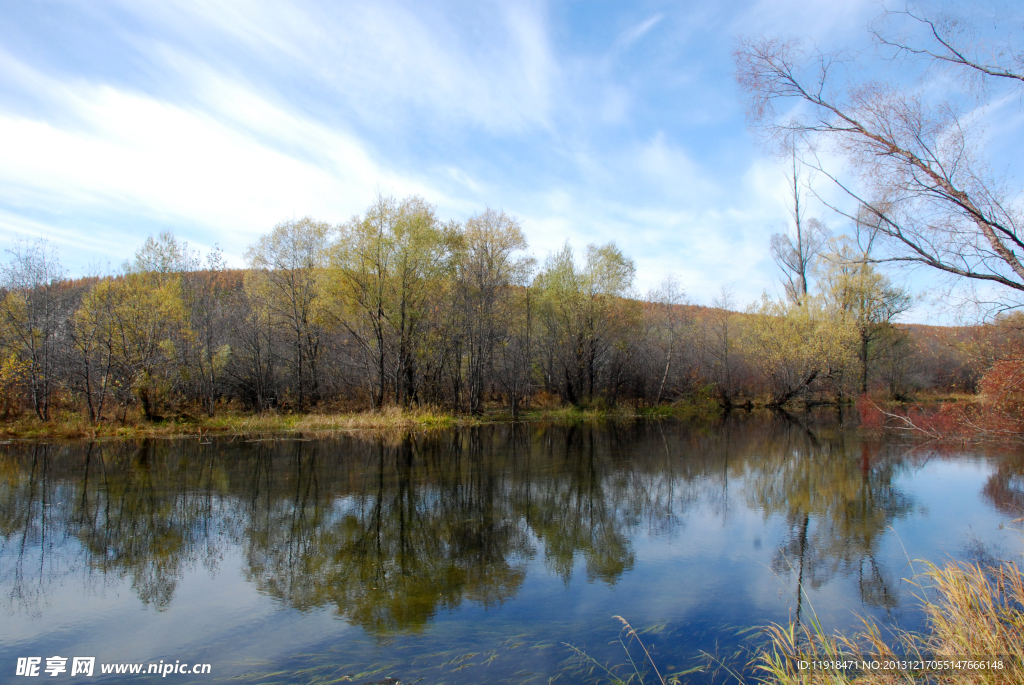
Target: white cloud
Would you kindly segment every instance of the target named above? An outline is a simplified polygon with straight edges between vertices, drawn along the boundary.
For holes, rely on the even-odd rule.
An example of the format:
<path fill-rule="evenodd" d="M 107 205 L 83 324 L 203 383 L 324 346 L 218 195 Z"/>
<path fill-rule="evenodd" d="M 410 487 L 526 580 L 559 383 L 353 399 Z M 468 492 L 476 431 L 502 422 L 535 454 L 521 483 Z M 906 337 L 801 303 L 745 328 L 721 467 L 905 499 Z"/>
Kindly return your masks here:
<path fill-rule="evenodd" d="M 783 229 L 787 218 L 784 202 L 785 179 L 781 165 L 768 158 L 756 159 L 739 182 L 725 189 L 702 177 L 707 174 L 692 161 L 665 154 L 669 162 L 662 161 L 663 149 L 654 146 L 655 162 L 638 162 L 637 168 L 652 174 L 682 168 L 687 178 L 696 179 L 690 193 L 660 194 L 635 202 L 603 196 L 600 186 L 564 187 L 549 190 L 540 196 L 521 198 L 516 207 L 531 245 L 540 261 L 568 240 L 578 252 L 587 243 L 615 242 L 638 263 L 637 291 L 645 292 L 671 273 L 676 274 L 691 300 L 708 305 L 724 285 L 731 285 L 738 304 L 743 305 L 758 299 L 765 288 L 773 289 L 775 279 L 774 266 L 766 250 L 771 233 Z M 684 174 L 666 174 L 670 178 L 682 178 Z"/>
<path fill-rule="evenodd" d="M 466 6 L 459 24 L 449 15 L 433 14 L 431 6 L 383 1 L 371 3 L 332 3 L 210 2 L 194 0 L 170 2 L 125 2 L 120 7 L 157 31 L 170 33 L 176 42 L 191 47 L 196 35 L 202 37 L 202 59 L 235 63 L 246 56 L 230 49 L 240 45 L 257 66 L 316 83 L 327 95 L 358 114 L 367 125 L 395 120 L 406 125 L 413 111 L 447 124 L 473 125 L 488 131 L 508 133 L 547 125 L 558 68 L 551 51 L 543 7 L 536 3 L 512 2 Z M 136 41 L 140 50 L 150 51 L 141 38 Z"/>
<path fill-rule="evenodd" d="M 280 220 L 309 214 L 334 222 L 363 211 L 377 190 L 393 195 L 422 194 L 445 217 L 461 219 L 487 206 L 520 216 L 538 258 L 570 239 L 575 247 L 614 240 L 638 262 L 641 290 L 678 271 L 691 295 L 706 302 L 731 282 L 740 301 L 751 301 L 776 280 L 767 251 L 768 237 L 788 222 L 783 166 L 748 147 L 728 56 L 735 33 L 795 33 L 828 42 L 858 33 L 877 8 L 861 0 L 834 12 L 801 3 L 740 2 L 646 13 L 631 6 L 608 10 L 607 24 L 579 23 L 564 6 L 524 0 L 446 3 L 225 0 L 101 0 L 63 8 L 103 40 L 103 59 L 62 37 L 34 35 L 28 23 L 0 56 L 0 232 L 51 235 L 57 242 L 120 261 L 150 232 L 169 227 L 199 246 L 218 241 L 238 259 L 247 244 Z"/>
<path fill-rule="evenodd" d="M 210 110 L 202 112 L 107 86 L 84 85 L 53 87 L 48 95 L 62 115 L 63 124 L 53 124 L 0 111 L 0 197 L 10 204 L 45 211 L 55 203 L 82 211 L 145 215 L 168 222 L 204 227 L 220 240 L 238 250 L 279 220 L 309 214 L 340 221 L 362 210 L 378 188 L 397 195 L 422 194 L 438 199 L 440 195 L 418 182 L 381 168 L 358 140 L 335 127 L 327 128 L 217 75 L 196 73 L 194 79 Z M 35 232 L 40 228 L 25 222 L 24 231 Z"/>
<path fill-rule="evenodd" d="M 661 196 L 666 198 L 685 199 L 685 204 L 717 202 L 723 199 L 717 185 L 709 179 L 709 174 L 695 163 L 685 149 L 669 142 L 663 131 L 658 131 L 652 139 L 631 153 L 636 169 L 645 181 L 656 186 Z"/>
<path fill-rule="evenodd" d="M 826 8 L 816 3 L 809 3 L 803 0 L 758 0 L 747 8 L 735 14 L 729 33 L 755 34 L 785 36 L 810 36 L 818 40 L 850 37 L 863 38 L 866 23 L 881 12 L 882 6 L 875 0 L 852 0 L 847 2 L 831 4 Z"/>

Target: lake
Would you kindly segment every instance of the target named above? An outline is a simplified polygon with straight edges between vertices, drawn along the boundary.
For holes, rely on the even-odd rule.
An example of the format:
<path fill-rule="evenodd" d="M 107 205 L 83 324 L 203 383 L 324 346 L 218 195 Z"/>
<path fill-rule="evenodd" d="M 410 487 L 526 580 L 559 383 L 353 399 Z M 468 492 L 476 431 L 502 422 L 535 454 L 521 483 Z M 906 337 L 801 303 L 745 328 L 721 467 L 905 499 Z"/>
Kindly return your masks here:
<path fill-rule="evenodd" d="M 747 628 L 815 617 L 829 630 L 856 628 L 862 615 L 910 630 L 923 627 L 912 579 L 921 561 L 984 560 L 1018 557 L 1022 546 L 1018 519 L 1024 515 L 1024 453 L 1017 448 L 943 447 L 859 434 L 848 419 L 829 414 L 739 414 L 711 423 L 663 422 L 574 426 L 519 424 L 387 437 L 349 436 L 305 440 L 234 438 L 81 443 L 8 443 L 0 456 L 0 673 L 13 682 L 18 658 L 39 657 L 42 677 L 50 656 L 69 658 L 55 682 L 123 680 L 100 672 L 102 663 L 210 664 L 210 675 L 135 676 L 131 681 L 275 683 L 375 682 L 392 676 L 405 683 L 592 682 L 574 666 L 571 645 L 603 664 L 624 664 L 617 614 L 640 629 L 663 673 L 691 668 L 707 653 L 735 666 L 757 638 Z M 95 656 L 94 678 L 71 677 L 74 656 Z"/>

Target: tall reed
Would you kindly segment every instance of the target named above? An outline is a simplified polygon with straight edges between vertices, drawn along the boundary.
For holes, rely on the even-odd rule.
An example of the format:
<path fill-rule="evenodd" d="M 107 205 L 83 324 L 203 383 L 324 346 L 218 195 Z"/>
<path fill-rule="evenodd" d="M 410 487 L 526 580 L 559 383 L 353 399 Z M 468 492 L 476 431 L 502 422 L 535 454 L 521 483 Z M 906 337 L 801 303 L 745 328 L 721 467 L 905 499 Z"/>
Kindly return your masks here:
<path fill-rule="evenodd" d="M 1024 576 L 1016 563 L 1010 561 L 994 567 L 955 562 L 940 568 L 930 563 L 919 586 L 925 593 L 922 599 L 928 629 L 922 634 L 896 630 L 891 640 L 886 640 L 876 622 L 864 620 L 864 628 L 853 636 L 825 634 L 816 619 L 799 627 L 774 625 L 765 630 L 769 642 L 757 652 L 751 664 L 757 681 L 765 685 L 874 685 L 908 683 L 995 685 L 1024 683 Z M 834 665 L 838 662 L 859 665 L 848 669 L 822 668 L 822 664 Z M 978 662 L 997 662 L 1001 666 L 978 668 Z M 895 662 L 900 668 L 884 668 Z"/>

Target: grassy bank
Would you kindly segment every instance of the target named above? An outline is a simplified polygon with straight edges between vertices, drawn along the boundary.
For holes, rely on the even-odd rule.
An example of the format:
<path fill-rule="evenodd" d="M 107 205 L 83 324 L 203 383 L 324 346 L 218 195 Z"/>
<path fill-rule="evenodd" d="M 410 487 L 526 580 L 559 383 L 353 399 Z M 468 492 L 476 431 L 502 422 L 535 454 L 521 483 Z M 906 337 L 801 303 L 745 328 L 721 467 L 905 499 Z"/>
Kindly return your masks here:
<path fill-rule="evenodd" d="M 954 683 L 993 684 L 1024 683 L 1024 577 L 1016 563 L 1009 562 L 998 566 L 954 563 L 941 567 L 930 566 L 919 586 L 928 627 L 925 633 L 898 632 L 887 640 L 877 624 L 865 620 L 865 629 L 853 636 L 825 634 L 815 622 L 799 627 L 774 626 L 768 629 L 770 644 L 759 652 L 754 663 L 764 685 L 852 684 L 865 685 L 931 683 L 939 684 Z M 879 664 L 869 669 L 828 670 L 811 665 L 838 662 Z M 884 668 L 887 664 L 900 663 L 911 668 Z M 913 668 L 915 662 L 925 662 L 924 667 Z M 997 666 L 982 664 L 997 661 Z"/>
<path fill-rule="evenodd" d="M 733 657 L 726 662 L 704 652 L 697 666 L 675 673 L 662 673 L 639 633 L 622 617 L 614 616 L 624 625 L 617 638 L 627 659 L 625 664 L 605 665 L 569 643 L 568 669 L 588 682 L 611 685 L 651 682 L 663 685 L 682 685 L 693 673 L 702 672 L 701 682 L 731 682 L 771 685 L 1016 685 L 1024 682 L 1024 576 L 1015 561 L 995 565 L 950 563 L 941 568 L 933 565 L 915 581 L 926 618 L 927 632 L 890 631 L 865 618 L 864 629 L 854 635 L 826 634 L 813 615 L 810 623 L 771 626 L 757 634 L 767 638 L 754 647 L 745 668 L 738 669 Z"/>
<path fill-rule="evenodd" d="M 417 431 L 513 422 L 512 413 L 497 407 L 478 415 L 459 414 L 441 409 L 389 407 L 381 411 L 286 413 L 269 413 L 256 414 L 226 410 L 213 417 L 182 415 L 158 421 L 148 421 L 139 414 L 129 414 L 124 418 L 92 424 L 77 412 L 61 412 L 48 422 L 27 414 L 0 422 L 0 437 L 7 439 L 71 439 L 96 438 L 181 437 L 215 435 L 279 434 L 284 435 L 325 435 L 338 432 L 365 431 Z M 585 408 L 556 406 L 533 409 L 519 413 L 518 421 L 566 424 L 609 421 L 649 420 L 675 417 L 687 419 L 718 416 L 719 410 L 712 402 L 692 402 L 654 407 Z"/>
<path fill-rule="evenodd" d="M 408 408 L 390 407 L 380 411 L 344 411 L 320 408 L 306 413 L 288 412 L 251 413 L 229 405 L 220 408 L 213 418 L 199 412 L 185 412 L 157 421 L 148 421 L 138 409 L 131 410 L 123 417 L 107 418 L 101 423 L 91 424 L 81 412 L 72 410 L 55 411 L 52 420 L 42 421 L 29 411 L 0 420 L 0 439 L 53 439 L 118 438 L 261 434 L 294 434 L 311 435 L 356 431 L 416 431 L 514 422 L 512 415 L 504 406 L 493 405 L 477 416 L 433 407 Z M 698 395 L 675 403 L 652 406 L 621 405 L 616 407 L 559 405 L 546 398 L 530 409 L 521 411 L 515 421 L 564 424 L 665 419 L 710 420 L 721 416 L 724 410 L 717 401 L 706 395 Z M 976 396 L 936 396 L 927 398 L 925 405 L 936 407 L 945 404 L 969 405 L 977 402 Z M 786 407 L 787 412 L 800 412 L 827 406 L 835 406 L 836 402 L 811 402 L 795 401 Z M 733 411 L 770 410 L 764 401 L 752 401 L 747 405 L 734 407 Z M 878 405 L 887 410 L 899 411 L 903 404 L 882 402 Z M 882 429 L 884 421 L 880 420 L 865 427 Z"/>

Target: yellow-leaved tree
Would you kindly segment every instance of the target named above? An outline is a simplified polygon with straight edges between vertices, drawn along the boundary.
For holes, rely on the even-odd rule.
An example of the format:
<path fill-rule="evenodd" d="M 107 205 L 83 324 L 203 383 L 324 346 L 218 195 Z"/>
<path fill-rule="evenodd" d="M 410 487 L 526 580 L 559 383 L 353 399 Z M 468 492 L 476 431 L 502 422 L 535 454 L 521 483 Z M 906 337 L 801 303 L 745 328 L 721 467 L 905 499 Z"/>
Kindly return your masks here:
<path fill-rule="evenodd" d="M 155 238 L 151 236 L 137 252 L 135 261 L 124 263 L 121 276 L 100 281 L 83 301 L 77 321 L 80 331 L 87 333 L 92 326 L 96 328 L 95 336 L 110 354 L 110 365 L 117 370 L 121 399 L 127 403 L 132 396 L 139 402 L 147 419 L 155 421 L 171 387 L 176 353 L 175 339 L 189 334 L 182 294 L 181 275 L 187 267 L 188 250 L 168 231 Z"/>
<path fill-rule="evenodd" d="M 814 383 L 841 377 L 850 364 L 855 330 L 848 318 L 836 314 L 822 298 L 807 296 L 800 305 L 776 300 L 764 295 L 761 301 L 750 309 L 748 322 L 744 332 L 743 345 L 751 357 L 757 360 L 757 366 L 762 376 L 768 405 L 780 406 L 809 392 Z"/>
<path fill-rule="evenodd" d="M 632 292 L 636 265 L 613 243 L 602 245 L 588 245 L 583 263 L 578 265 L 572 248 L 568 244 L 548 258 L 533 285 L 538 295 L 537 308 L 539 329 L 538 344 L 546 385 L 559 393 L 566 400 L 578 406 L 593 399 L 599 384 L 599 375 L 604 372 L 610 400 L 615 400 L 617 372 L 631 342 L 637 339 L 626 334 L 636 331 L 640 324 L 642 310 L 635 299 L 627 299 Z"/>
<path fill-rule="evenodd" d="M 903 289 L 895 285 L 871 263 L 868 250 L 861 250 L 846 236 L 834 241 L 833 250 L 823 259 L 822 290 L 832 309 L 855 333 L 854 345 L 857 359 L 857 383 L 860 394 L 868 392 L 869 376 L 872 364 L 905 339 L 906 334 L 893 326 L 893 320 L 912 306 L 912 297 Z"/>
<path fill-rule="evenodd" d="M 332 313 L 361 349 L 372 406 L 381 408 L 390 387 L 398 404 L 408 405 L 421 399 L 419 392 L 423 377 L 421 362 L 427 355 L 430 315 L 441 309 L 451 310 L 453 294 L 450 287 L 455 268 L 455 256 L 460 239 L 457 225 L 440 223 L 433 207 L 417 196 L 399 201 L 380 195 L 363 217 L 355 217 L 342 227 L 331 255 L 331 291 Z"/>

